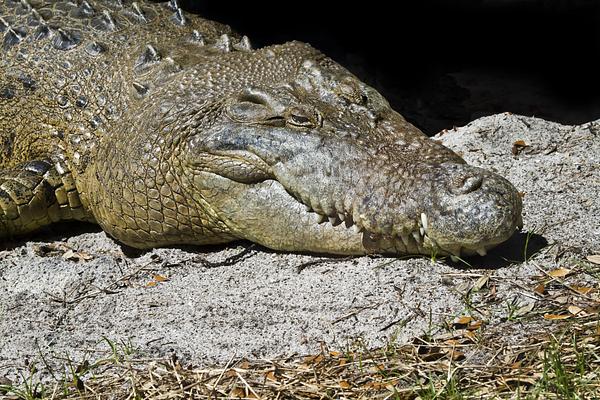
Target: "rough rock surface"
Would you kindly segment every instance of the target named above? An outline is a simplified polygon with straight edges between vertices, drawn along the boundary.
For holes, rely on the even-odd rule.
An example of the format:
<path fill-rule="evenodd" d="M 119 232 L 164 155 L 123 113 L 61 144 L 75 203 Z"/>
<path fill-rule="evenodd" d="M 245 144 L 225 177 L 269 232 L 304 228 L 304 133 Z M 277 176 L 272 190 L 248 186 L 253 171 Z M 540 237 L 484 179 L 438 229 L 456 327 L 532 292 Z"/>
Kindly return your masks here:
<path fill-rule="evenodd" d="M 539 119 L 508 114 L 480 118 L 464 127 L 440 133 L 436 138 L 461 154 L 468 163 L 491 169 L 508 178 L 523 193 L 525 230 L 483 258 L 467 259 L 474 269 L 439 259 L 367 257 L 343 258 L 277 253 L 246 243 L 216 248 L 156 249 L 145 253 L 128 252 L 96 228 L 66 225 L 30 240 L 5 244 L 0 254 L 0 376 L 13 377 L 33 362 L 41 366 L 42 355 L 51 361 L 66 356 L 77 361 L 108 349 L 104 337 L 116 343 L 128 343 L 142 355 L 155 356 L 176 353 L 180 359 L 197 364 L 225 363 L 233 357 L 270 357 L 318 351 L 323 342 L 331 348 L 342 348 L 357 337 L 370 346 L 380 345 L 392 337 L 400 342 L 434 329 L 440 322 L 454 318 L 466 309 L 460 293 L 469 274 L 492 274 L 497 284 L 498 308 L 491 311 L 488 323 L 501 323 L 505 300 L 527 301 L 521 290 L 541 270 L 556 268 L 560 261 L 600 252 L 600 120 L 578 126 L 564 126 Z M 523 332 L 514 329 L 504 340 L 521 340 Z M 525 253 L 530 262 L 522 262 Z"/>

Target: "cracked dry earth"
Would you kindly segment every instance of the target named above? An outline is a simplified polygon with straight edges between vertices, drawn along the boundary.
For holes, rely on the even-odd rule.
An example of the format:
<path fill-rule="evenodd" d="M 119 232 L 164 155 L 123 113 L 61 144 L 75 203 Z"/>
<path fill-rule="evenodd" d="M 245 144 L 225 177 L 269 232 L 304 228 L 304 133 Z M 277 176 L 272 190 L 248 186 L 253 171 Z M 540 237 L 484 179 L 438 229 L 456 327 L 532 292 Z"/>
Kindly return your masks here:
<path fill-rule="evenodd" d="M 499 331 L 498 338 L 512 344 L 526 339 L 529 331 L 551 329 L 553 325 L 510 328 L 506 319 L 506 304 L 527 305 L 536 301 L 528 289 L 541 274 L 600 252 L 600 120 L 577 126 L 565 126 L 539 119 L 508 114 L 480 118 L 466 126 L 438 134 L 435 138 L 461 154 L 469 163 L 494 170 L 511 180 L 523 194 L 525 230 L 486 256 L 468 259 L 472 267 L 440 259 L 368 257 L 342 258 L 276 253 L 245 242 L 218 248 L 157 249 L 144 253 L 130 253 L 93 226 L 64 225 L 25 241 L 5 243 L 0 253 L 0 377 L 14 378 L 34 363 L 44 374 L 43 356 L 51 368 L 69 358 L 74 362 L 104 354 L 109 347 L 103 337 L 115 343 L 125 343 L 141 355 L 151 357 L 176 354 L 181 361 L 197 364 L 223 364 L 236 357 L 265 358 L 318 352 L 324 343 L 331 349 L 342 349 L 358 337 L 367 347 L 383 345 L 390 338 L 401 342 L 431 331 L 465 311 L 464 294 L 481 275 L 494 287 L 494 301 L 487 301 L 481 316 L 490 332 Z M 597 286 L 598 282 L 583 274 L 581 285 Z M 490 355 L 479 353 L 470 356 L 484 359 Z M 476 293 L 471 301 L 480 301 Z"/>

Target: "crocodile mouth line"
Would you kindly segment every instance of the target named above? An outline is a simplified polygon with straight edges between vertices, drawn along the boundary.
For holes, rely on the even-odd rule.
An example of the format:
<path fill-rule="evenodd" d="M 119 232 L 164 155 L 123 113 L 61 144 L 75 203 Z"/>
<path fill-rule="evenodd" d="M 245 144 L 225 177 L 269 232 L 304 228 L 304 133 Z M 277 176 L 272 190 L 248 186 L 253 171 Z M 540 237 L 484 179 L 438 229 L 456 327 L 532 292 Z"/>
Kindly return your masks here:
<path fill-rule="evenodd" d="M 305 205 L 306 212 L 317 214 L 317 224 L 323 224 L 328 223 L 335 227 L 343 224 L 345 228 L 352 229 L 354 233 L 363 235 L 363 243 L 367 249 L 378 250 L 377 245 L 383 241 L 387 241 L 388 244 L 394 245 L 395 249 L 407 254 L 435 254 L 445 256 L 449 256 L 454 263 L 460 261 L 462 256 L 471 256 L 478 255 L 483 257 L 487 255 L 487 251 L 496 245 L 492 243 L 488 244 L 484 244 L 474 248 L 457 244 L 451 248 L 445 248 L 439 245 L 435 238 L 430 235 L 429 226 L 429 220 L 426 213 L 422 212 L 419 217 L 413 224 L 412 228 L 406 228 L 398 234 L 388 235 L 368 231 L 356 220 L 351 213 L 344 213 L 336 212 L 329 215 L 316 211 L 312 207 Z M 522 222 L 519 222 L 518 227 L 522 229 Z"/>

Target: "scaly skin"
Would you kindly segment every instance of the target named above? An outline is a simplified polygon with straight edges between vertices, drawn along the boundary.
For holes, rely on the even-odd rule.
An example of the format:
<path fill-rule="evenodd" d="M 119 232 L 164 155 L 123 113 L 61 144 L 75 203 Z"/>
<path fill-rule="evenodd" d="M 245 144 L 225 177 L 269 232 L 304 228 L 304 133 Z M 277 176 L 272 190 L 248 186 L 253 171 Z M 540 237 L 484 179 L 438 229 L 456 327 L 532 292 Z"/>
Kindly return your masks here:
<path fill-rule="evenodd" d="M 381 95 L 309 45 L 297 42 L 251 50 L 247 39 L 232 33 L 228 27 L 181 12 L 175 0 L 165 4 L 111 0 L 82 1 L 10 0 L 0 3 L 0 32 L 3 36 L 0 68 L 0 239 L 25 234 L 55 221 L 69 219 L 96 221 L 109 235 L 133 247 L 144 248 L 169 245 L 221 243 L 244 238 L 277 250 L 356 254 L 370 252 L 424 254 L 479 254 L 507 239 L 521 222 L 521 201 L 514 187 L 501 176 L 466 164 L 457 154 L 430 139 L 395 112 Z"/>

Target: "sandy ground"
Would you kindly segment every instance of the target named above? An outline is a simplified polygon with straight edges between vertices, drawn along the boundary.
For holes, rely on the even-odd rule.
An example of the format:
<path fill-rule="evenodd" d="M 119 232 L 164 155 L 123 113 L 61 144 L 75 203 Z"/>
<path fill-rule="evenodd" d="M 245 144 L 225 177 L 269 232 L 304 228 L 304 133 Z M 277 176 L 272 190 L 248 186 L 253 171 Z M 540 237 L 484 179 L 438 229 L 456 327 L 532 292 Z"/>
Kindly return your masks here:
<path fill-rule="evenodd" d="M 317 352 L 323 344 L 332 349 L 343 349 L 359 339 L 367 346 L 379 346 L 389 340 L 408 341 L 465 312 L 464 291 L 475 276 L 493 276 L 497 292 L 497 307 L 486 311 L 488 324 L 499 327 L 506 322 L 506 301 L 518 305 L 533 301 L 523 288 L 544 270 L 549 270 L 600 251 L 600 120 L 579 126 L 562 126 L 545 120 L 506 114 L 480 118 L 464 127 L 442 133 L 435 138 L 462 154 L 469 163 L 489 168 L 509 178 L 524 194 L 524 231 L 486 257 L 467 260 L 473 268 L 443 260 L 375 257 L 341 258 L 277 253 L 245 242 L 217 248 L 158 249 L 144 253 L 128 252 L 95 227 L 66 225 L 26 241 L 3 244 L 0 253 L 0 376 L 12 378 L 34 364 L 41 370 L 60 364 L 68 357 L 75 363 L 105 353 L 109 346 L 104 338 L 150 357 L 176 354 L 179 359 L 194 364 L 222 364 L 236 357 L 262 358 Z M 513 329 L 502 334 L 502 340 L 517 342 L 527 335 L 526 329 Z M 524 140 L 525 147 L 513 145 Z M 529 262 L 522 262 L 525 252 Z"/>

